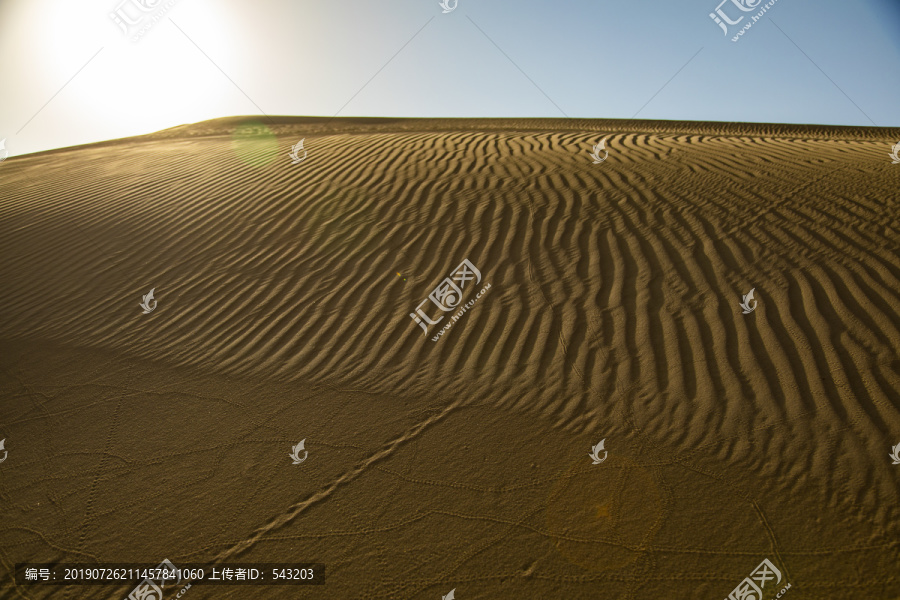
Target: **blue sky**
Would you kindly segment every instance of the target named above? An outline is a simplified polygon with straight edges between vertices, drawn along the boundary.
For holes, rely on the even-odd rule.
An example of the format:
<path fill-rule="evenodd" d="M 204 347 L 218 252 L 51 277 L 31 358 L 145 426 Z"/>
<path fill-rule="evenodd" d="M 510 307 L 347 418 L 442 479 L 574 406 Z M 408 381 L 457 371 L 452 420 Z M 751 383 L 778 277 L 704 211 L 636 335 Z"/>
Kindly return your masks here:
<path fill-rule="evenodd" d="M 249 114 L 430 117 L 551 117 L 731 121 L 900 126 L 900 4 L 891 0 L 779 0 L 735 43 L 730 37 L 758 11 L 742 12 L 729 0 L 721 8 L 732 19 L 746 17 L 726 36 L 709 16 L 722 0 L 516 0 L 459 0 L 454 11 L 444 14 L 437 0 L 169 0 L 171 7 L 137 42 L 128 39 L 109 15 L 119 8 L 135 20 L 143 13 L 130 4 L 155 0 L 67 0 L 0 0 L 0 135 L 12 155 L 129 136 L 218 117 Z"/>

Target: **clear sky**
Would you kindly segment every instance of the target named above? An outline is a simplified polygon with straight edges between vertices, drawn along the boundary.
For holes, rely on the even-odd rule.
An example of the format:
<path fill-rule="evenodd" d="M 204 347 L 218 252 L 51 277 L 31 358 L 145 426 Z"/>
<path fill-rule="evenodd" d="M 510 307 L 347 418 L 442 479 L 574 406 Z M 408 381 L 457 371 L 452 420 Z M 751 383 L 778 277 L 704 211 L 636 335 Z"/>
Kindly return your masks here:
<path fill-rule="evenodd" d="M 730 40 L 769 0 L 725 0 L 720 9 L 732 21 L 745 17 L 726 34 L 710 17 L 722 0 L 459 0 L 454 10 L 444 14 L 438 0 L 0 0 L 0 138 L 13 155 L 147 133 L 181 124 L 234 115 L 319 115 L 330 116 L 627 118 L 900 126 L 900 3 L 896 0 L 778 0 L 735 42 Z M 119 17 L 136 22 L 129 33 L 135 38 L 142 24 L 157 16 L 156 24 L 133 42 L 109 15 L 118 11 Z M 756 8 L 745 13 L 737 4 Z"/>

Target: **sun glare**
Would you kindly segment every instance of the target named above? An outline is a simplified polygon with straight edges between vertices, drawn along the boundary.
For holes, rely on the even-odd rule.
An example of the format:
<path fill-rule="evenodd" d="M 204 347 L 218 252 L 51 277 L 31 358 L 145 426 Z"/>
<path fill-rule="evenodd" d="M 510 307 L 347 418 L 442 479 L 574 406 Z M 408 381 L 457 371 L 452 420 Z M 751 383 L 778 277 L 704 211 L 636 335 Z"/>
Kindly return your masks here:
<path fill-rule="evenodd" d="M 150 132 L 180 124 L 222 116 L 222 94 L 238 93 L 213 63 L 228 65 L 234 45 L 228 43 L 227 24 L 218 12 L 205 5 L 200 19 L 190 12 L 190 0 L 170 0 L 158 4 L 153 18 L 140 26 L 132 26 L 127 37 L 122 16 L 135 20 L 143 14 L 134 6 L 138 0 L 86 0 L 75 5 L 55 3 L 51 10 L 44 1 L 39 11 L 47 25 L 47 34 L 52 43 L 45 45 L 34 74 L 48 91 L 58 90 L 82 69 L 60 95 L 87 119 L 115 121 L 121 125 L 126 135 Z M 198 52 L 191 39 L 201 45 L 203 52 Z"/>

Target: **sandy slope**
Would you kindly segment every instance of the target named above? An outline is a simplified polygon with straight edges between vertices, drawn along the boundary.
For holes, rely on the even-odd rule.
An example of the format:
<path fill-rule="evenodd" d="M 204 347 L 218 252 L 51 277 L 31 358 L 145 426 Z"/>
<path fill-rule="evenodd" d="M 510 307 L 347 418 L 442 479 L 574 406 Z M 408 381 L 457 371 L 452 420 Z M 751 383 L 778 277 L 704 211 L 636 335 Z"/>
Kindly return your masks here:
<path fill-rule="evenodd" d="M 325 587 L 191 588 L 188 598 L 439 598 L 456 587 L 456 598 L 723 598 L 766 557 L 780 567 L 791 598 L 900 598 L 900 470 L 887 456 L 900 437 L 900 169 L 887 156 L 900 131 L 796 126 L 608 121 L 277 119 L 264 130 L 236 117 L 176 128 L 153 135 L 9 159 L 0 168 L 0 432 L 10 456 L 0 467 L 0 573 L 4 597 L 50 598 L 54 590 L 14 592 L 3 574 L 23 561 L 188 561 L 325 562 L 329 568 Z M 491 288 L 436 342 L 409 318 L 417 305 L 467 257 Z M 81 587 L 52 597 L 121 599 L 131 588 Z M 310 459 L 294 467 L 287 453 L 304 437 Z M 604 437 L 609 460 L 593 466 L 587 452 Z M 609 159 L 593 165 L 588 151 L 606 136 Z M 153 287 L 159 307 L 145 316 L 137 303 Z M 753 287 L 759 307 L 745 316 L 738 302 Z M 308 156 L 297 166 L 286 155 L 302 137 Z"/>

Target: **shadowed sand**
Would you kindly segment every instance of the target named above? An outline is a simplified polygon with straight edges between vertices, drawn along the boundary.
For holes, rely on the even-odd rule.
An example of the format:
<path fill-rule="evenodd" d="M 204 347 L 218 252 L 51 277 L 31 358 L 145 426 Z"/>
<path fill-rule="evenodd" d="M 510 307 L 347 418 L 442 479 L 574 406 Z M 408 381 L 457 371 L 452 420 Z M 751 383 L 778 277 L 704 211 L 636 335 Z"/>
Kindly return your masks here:
<path fill-rule="evenodd" d="M 18 562 L 213 562 L 325 562 L 327 584 L 315 587 L 192 587 L 182 598 L 438 599 L 455 587 L 457 599 L 725 598 L 766 557 L 780 569 L 787 598 L 900 599 L 900 470 L 887 455 L 900 438 L 900 167 L 887 156 L 900 131 L 883 129 L 625 121 L 331 119 L 277 118 L 255 125 L 247 117 L 173 128 L 156 134 L 9 159 L 0 166 L 0 429 L 10 455 L 0 466 L 0 597 L 123 599 L 133 586 L 14 589 L 7 575 Z M 408 315 L 467 257 L 480 271 L 489 290 L 435 342 Z M 305 437 L 308 460 L 292 466 L 290 448 Z M 587 454 L 603 438 L 610 458 L 595 466 Z M 590 148 L 606 137 L 607 161 L 593 165 Z M 146 316 L 137 304 L 153 287 L 158 306 Z M 745 316 L 738 303 L 753 287 L 758 308 Z M 308 157 L 295 166 L 287 154 L 302 138 Z"/>

